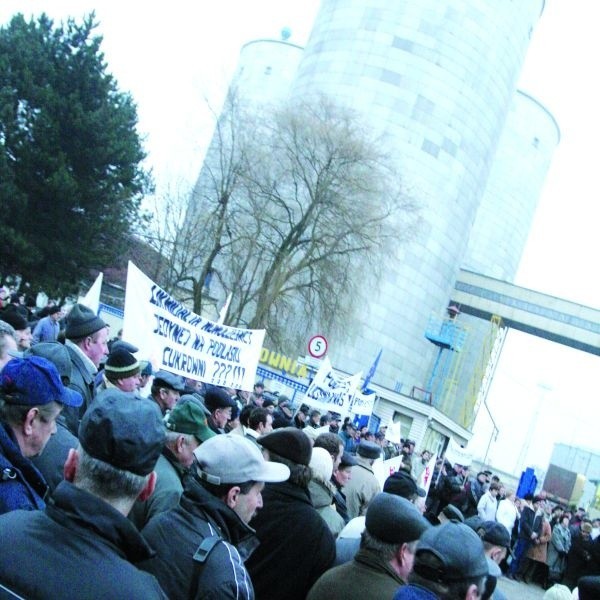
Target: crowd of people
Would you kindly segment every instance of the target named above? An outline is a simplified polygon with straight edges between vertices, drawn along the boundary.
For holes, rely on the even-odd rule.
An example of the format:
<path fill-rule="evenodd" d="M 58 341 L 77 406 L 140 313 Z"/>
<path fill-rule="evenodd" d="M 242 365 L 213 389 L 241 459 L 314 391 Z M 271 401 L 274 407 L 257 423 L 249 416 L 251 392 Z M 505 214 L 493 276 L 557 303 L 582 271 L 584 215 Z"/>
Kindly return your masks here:
<path fill-rule="evenodd" d="M 0 524 L 5 550 L 0 555 L 0 596 L 27 598 L 224 598 L 277 600 L 394 598 L 398 600 L 504 598 L 496 583 L 500 577 L 536 582 L 556 594 L 577 587 L 581 598 L 600 598 L 600 521 L 590 521 L 581 508 L 572 513 L 540 496 L 519 498 L 488 470 L 471 477 L 464 467 L 439 458 L 428 491 L 418 485 L 432 455 L 427 448 L 416 454 L 414 440 L 390 441 L 384 429 L 373 433 L 334 413 L 323 413 L 306 405 L 295 406 L 287 396 L 269 393 L 259 381 L 252 393 L 208 385 L 153 367 L 140 350 L 117 335 L 111 340 L 107 324 L 85 305 L 75 304 L 64 318 L 62 309 L 48 311 L 31 330 L 30 316 L 17 320 L 18 303 L 9 302 L 0 314 Z M 374 461 L 400 456 L 400 468 L 381 483 L 374 473 Z"/>

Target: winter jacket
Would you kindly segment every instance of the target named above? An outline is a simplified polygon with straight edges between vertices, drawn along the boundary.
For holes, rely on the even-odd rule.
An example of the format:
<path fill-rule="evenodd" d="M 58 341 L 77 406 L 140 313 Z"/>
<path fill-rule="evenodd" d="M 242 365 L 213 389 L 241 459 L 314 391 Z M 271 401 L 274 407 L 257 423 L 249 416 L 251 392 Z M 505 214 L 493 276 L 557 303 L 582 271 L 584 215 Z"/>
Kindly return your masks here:
<path fill-rule="evenodd" d="M 330 482 L 324 481 L 318 475 L 314 475 L 309 485 L 309 491 L 312 503 L 319 514 L 328 526 L 334 537 L 337 537 L 345 525 L 344 519 L 337 512 L 333 504 L 334 498 L 333 486 Z"/>
<path fill-rule="evenodd" d="M 550 542 L 552 532 L 550 524 L 546 518 L 543 518 L 540 530 L 540 535 L 534 542 L 529 549 L 527 553 L 527 557 L 537 562 L 546 563 L 548 543 Z"/>
<path fill-rule="evenodd" d="M 146 501 L 137 500 L 128 517 L 140 531 L 156 515 L 176 507 L 183 492 L 183 480 L 188 471 L 177 461 L 175 455 L 165 446 L 157 462 L 154 470 L 157 474 L 155 490 Z"/>
<path fill-rule="evenodd" d="M 351 562 L 335 567 L 322 575 L 309 592 L 306 600 L 368 600 L 391 599 L 396 591 L 404 582 L 389 563 L 384 562 L 379 553 L 369 549 L 360 549 Z"/>
<path fill-rule="evenodd" d="M 552 581 L 560 581 L 564 572 L 566 565 L 566 558 L 571 545 L 571 535 L 568 527 L 563 527 L 559 522 L 552 531 L 550 543 L 548 544 L 547 557 L 547 562 L 549 570 L 549 576 Z"/>
<path fill-rule="evenodd" d="M 83 399 L 83 404 L 79 407 L 63 407 L 62 416 L 67 427 L 73 435 L 78 436 L 79 421 L 93 400 L 94 394 L 94 378 L 96 370 L 89 360 L 84 359 L 81 350 L 68 339 L 65 344 L 70 356 L 72 366 L 69 387 L 80 393 Z"/>
<path fill-rule="evenodd" d="M 368 460 L 360 456 L 357 456 L 357 465 L 352 467 L 352 478 L 344 488 L 344 492 L 346 497 L 349 519 L 365 514 L 369 503 L 374 496 L 381 491 L 381 487 Z"/>
<path fill-rule="evenodd" d="M 139 570 L 132 563 L 151 557 L 151 550 L 132 524 L 117 510 L 99 498 L 63 480 L 53 494 L 53 504 L 48 505 L 44 511 L 15 511 L 0 517 L 0 528 L 3 540 L 10 541 L 10 551 L 0 552 L 0 583 L 29 600 L 56 598 L 68 598 L 72 600 L 96 598 L 121 598 L 145 600 L 165 597 L 155 578 Z"/>
<path fill-rule="evenodd" d="M 266 484 L 263 493 L 263 506 L 251 522 L 260 541 L 260 545 L 246 563 L 258 600 L 304 600 L 308 591 L 321 574 L 332 566 L 335 556 L 335 542 L 330 530 L 312 505 L 308 491 L 286 480 L 286 482 Z"/>
<path fill-rule="evenodd" d="M 258 544 L 253 531 L 242 521 L 238 515 L 221 500 L 212 495 L 193 477 L 187 477 L 184 492 L 177 507 L 157 515 L 143 529 L 142 534 L 157 553 L 155 557 L 141 564 L 141 568 L 155 575 L 170 600 L 185 599 L 211 600 L 224 599 L 250 600 L 254 598 L 253 586 L 243 562 Z"/>
<path fill-rule="evenodd" d="M 36 510 L 45 508 L 44 499 L 47 493 L 48 487 L 42 475 L 29 459 L 23 456 L 10 427 L 0 421 L 0 515 L 15 510 Z"/>

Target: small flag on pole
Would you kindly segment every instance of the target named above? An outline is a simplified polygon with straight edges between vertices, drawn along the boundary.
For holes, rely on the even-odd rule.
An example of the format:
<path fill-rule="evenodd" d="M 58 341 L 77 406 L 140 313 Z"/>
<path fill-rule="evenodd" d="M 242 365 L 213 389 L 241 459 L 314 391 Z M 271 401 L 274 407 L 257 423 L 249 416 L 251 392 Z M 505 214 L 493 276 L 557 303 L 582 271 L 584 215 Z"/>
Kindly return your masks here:
<path fill-rule="evenodd" d="M 368 390 L 368 386 L 375 373 L 382 353 L 382 349 L 380 349 L 374 361 L 366 375 L 362 386 L 361 390 L 364 394 Z"/>

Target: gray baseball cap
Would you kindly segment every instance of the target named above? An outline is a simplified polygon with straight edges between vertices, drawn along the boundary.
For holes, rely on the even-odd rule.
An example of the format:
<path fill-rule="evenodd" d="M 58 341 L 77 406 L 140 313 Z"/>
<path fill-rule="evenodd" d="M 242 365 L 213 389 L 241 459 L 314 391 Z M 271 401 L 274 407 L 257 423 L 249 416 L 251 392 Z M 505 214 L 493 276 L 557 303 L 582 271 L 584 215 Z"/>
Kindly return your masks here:
<path fill-rule="evenodd" d="M 201 444 L 194 452 L 197 462 L 197 473 L 198 477 L 214 485 L 241 483 L 250 481 L 261 482 L 279 482 L 286 481 L 290 475 L 290 471 L 288 467 L 279 463 L 267 462 L 258 447 L 251 441 L 237 434 L 222 434 L 214 437 Z"/>

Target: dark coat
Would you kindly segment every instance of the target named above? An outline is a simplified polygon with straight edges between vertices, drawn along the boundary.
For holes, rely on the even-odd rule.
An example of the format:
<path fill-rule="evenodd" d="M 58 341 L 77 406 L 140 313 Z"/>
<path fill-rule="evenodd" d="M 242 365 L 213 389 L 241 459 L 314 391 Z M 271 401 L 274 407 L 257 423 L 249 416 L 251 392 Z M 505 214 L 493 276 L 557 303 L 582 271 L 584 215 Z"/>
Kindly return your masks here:
<path fill-rule="evenodd" d="M 391 599 L 397 590 L 404 582 L 388 563 L 382 562 L 379 553 L 366 549 L 360 549 L 351 562 L 333 568 L 320 577 L 308 594 L 307 600 L 368 600 Z"/>
<path fill-rule="evenodd" d="M 209 493 L 191 476 L 185 481 L 185 489 L 178 507 L 155 516 L 141 532 L 157 553 L 156 557 L 142 564 L 141 568 L 155 575 L 168 596 L 172 600 L 192 598 L 207 600 L 227 599 L 250 600 L 254 598 L 252 583 L 244 566 L 244 560 L 257 544 L 253 531 L 223 502 Z M 203 563 L 193 560 L 202 543 L 212 538 L 213 544 Z"/>
<path fill-rule="evenodd" d="M 69 387 L 82 395 L 83 401 L 81 407 L 64 407 L 62 414 L 66 426 L 73 435 L 78 436 L 79 421 L 93 400 L 94 394 L 94 381 L 95 371 L 91 370 L 89 365 L 84 361 L 78 352 L 70 344 L 65 344 L 70 356 L 72 367 Z"/>
<path fill-rule="evenodd" d="M 28 600 L 55 598 L 83 599 L 106 598 L 148 599 L 165 597 L 156 580 L 149 575 L 138 570 L 132 563 L 150 557 L 151 550 L 130 522 L 110 505 L 95 496 L 64 481 L 57 488 L 53 496 L 54 502 L 43 511 L 26 512 L 16 511 L 0 517 L 0 529 L 4 540 L 10 540 L 10 551 L 0 551 L 0 582 Z"/>
<path fill-rule="evenodd" d="M 48 487 L 42 475 L 30 460 L 23 456 L 9 426 L 0 422 L 0 515 L 15 510 L 36 510 L 45 508 L 44 499 L 47 493 Z"/>
<path fill-rule="evenodd" d="M 567 556 L 567 563 L 566 570 L 564 574 L 563 583 L 572 589 L 576 586 L 579 578 L 588 575 L 596 575 L 598 570 L 598 565 L 595 560 L 596 550 L 597 547 L 588 535 L 586 539 L 580 529 L 572 536 L 570 549 Z"/>
<path fill-rule="evenodd" d="M 48 484 L 51 493 L 64 478 L 64 466 L 70 449 L 78 447 L 78 439 L 71 433 L 63 422 L 57 421 L 57 430 L 55 434 L 51 436 L 42 453 L 31 460 L 41 473 Z"/>
<path fill-rule="evenodd" d="M 308 591 L 321 574 L 333 565 L 335 557 L 335 544 L 333 536 L 325 523 L 313 507 L 307 490 L 293 484 L 289 482 L 266 484 L 263 494 L 263 506 L 251 523 L 260 541 L 260 545 L 250 558 L 246 564 L 255 588 L 257 600 L 304 600 Z"/>
<path fill-rule="evenodd" d="M 188 471 L 178 462 L 176 456 L 165 446 L 157 462 L 154 470 L 157 476 L 155 489 L 150 498 L 144 501 L 137 500 L 128 517 L 140 531 L 155 516 L 176 507 L 183 492 L 183 481 Z"/>

